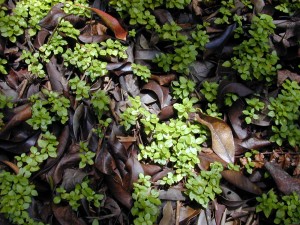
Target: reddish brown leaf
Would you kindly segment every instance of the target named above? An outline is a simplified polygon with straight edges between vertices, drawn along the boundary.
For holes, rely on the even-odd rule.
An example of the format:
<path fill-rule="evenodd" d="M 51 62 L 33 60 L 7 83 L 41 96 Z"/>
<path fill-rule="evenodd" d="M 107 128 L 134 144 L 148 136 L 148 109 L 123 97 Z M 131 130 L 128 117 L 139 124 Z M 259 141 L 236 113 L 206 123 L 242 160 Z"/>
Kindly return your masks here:
<path fill-rule="evenodd" d="M 241 189 L 254 194 L 259 195 L 262 193 L 261 189 L 256 185 L 253 183 L 245 176 L 240 172 L 231 170 L 226 170 L 221 172 L 223 178 L 225 179 L 232 184 Z"/>
<path fill-rule="evenodd" d="M 69 224 L 76 225 L 86 225 L 86 223 L 81 219 L 77 217 L 76 213 L 72 210 L 70 206 L 60 206 L 53 204 L 52 205 L 52 209 L 55 217 L 59 222 L 62 225 L 71 225 Z"/>
<path fill-rule="evenodd" d="M 19 172 L 19 170 L 18 166 L 13 163 L 9 161 L 4 160 L 1 162 L 5 164 L 12 169 L 15 173 L 16 174 L 20 173 Z"/>
<path fill-rule="evenodd" d="M 169 74 L 167 75 L 151 75 L 151 79 L 152 79 L 159 83 L 159 85 L 169 85 L 172 81 L 176 79 L 176 78 L 175 74 Z"/>
<path fill-rule="evenodd" d="M 276 183 L 279 190 L 283 193 L 287 195 L 291 194 L 294 192 L 296 192 L 300 197 L 300 179 L 297 179 L 292 177 L 286 172 L 276 164 L 271 162 L 265 162 L 265 167 L 271 175 Z"/>
<path fill-rule="evenodd" d="M 225 161 L 229 163 L 234 161 L 235 150 L 234 141 L 231 129 L 230 128 L 225 122 L 217 118 L 212 117 L 199 112 L 199 114 L 194 114 L 193 119 L 204 125 L 208 127 L 211 133 L 212 143 L 212 148 L 215 153 L 221 158 Z"/>
<path fill-rule="evenodd" d="M 3 134 L 7 132 L 21 123 L 31 118 L 32 114 L 31 107 L 30 105 L 25 105 L 27 106 L 24 106 L 23 110 L 14 115 L 11 120 L 7 123 L 1 131 L 1 134 Z"/>
<path fill-rule="evenodd" d="M 146 84 L 146 85 L 143 86 L 142 90 L 145 90 L 152 91 L 157 95 L 160 105 L 161 109 L 162 108 L 169 105 L 168 102 L 169 88 L 162 86 L 160 86 L 157 82 L 153 81 L 151 81 Z"/>
<path fill-rule="evenodd" d="M 170 118 L 175 115 L 175 111 L 172 105 L 170 106 L 163 107 L 158 115 L 158 118 L 161 120 L 166 120 Z"/>
<path fill-rule="evenodd" d="M 126 41 L 127 33 L 129 33 L 125 30 L 123 28 L 118 21 L 118 20 L 105 12 L 99 9 L 87 7 L 84 7 L 96 13 L 103 21 L 114 33 L 116 37 L 117 38 Z"/>
<path fill-rule="evenodd" d="M 162 170 L 160 166 L 152 164 L 141 164 L 142 167 L 144 171 L 145 175 L 149 175 L 152 176 L 157 173 L 161 171 Z"/>
<path fill-rule="evenodd" d="M 107 183 L 109 190 L 116 200 L 118 201 L 128 209 L 130 209 L 132 204 L 132 199 L 131 194 L 124 189 L 121 184 L 114 179 L 113 176 L 105 176 L 105 179 Z"/>

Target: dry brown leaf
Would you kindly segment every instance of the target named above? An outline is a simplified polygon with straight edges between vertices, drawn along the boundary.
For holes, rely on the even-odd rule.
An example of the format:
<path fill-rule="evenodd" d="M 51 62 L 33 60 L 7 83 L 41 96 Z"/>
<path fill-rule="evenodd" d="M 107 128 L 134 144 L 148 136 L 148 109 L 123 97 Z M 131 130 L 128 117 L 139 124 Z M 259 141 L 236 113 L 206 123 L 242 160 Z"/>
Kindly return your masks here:
<path fill-rule="evenodd" d="M 174 224 L 175 219 L 174 215 L 174 211 L 172 206 L 171 201 L 168 201 L 164 207 L 163 208 L 163 216 L 161 220 L 160 221 L 159 225 L 170 225 Z"/>
<path fill-rule="evenodd" d="M 229 163 L 233 163 L 234 161 L 235 148 L 234 141 L 231 129 L 230 128 L 225 122 L 217 118 L 212 117 L 199 112 L 198 114 L 194 114 L 194 120 L 195 120 L 204 125 L 208 127 L 211 133 L 212 141 L 212 148 L 215 153 L 221 158 L 225 161 Z"/>
<path fill-rule="evenodd" d="M 237 187 L 250 193 L 256 194 L 259 195 L 262 193 L 261 189 L 256 185 L 250 181 L 248 177 L 244 176 L 241 172 L 230 170 L 225 170 L 221 172 L 223 178 L 227 180 L 229 182 Z"/>

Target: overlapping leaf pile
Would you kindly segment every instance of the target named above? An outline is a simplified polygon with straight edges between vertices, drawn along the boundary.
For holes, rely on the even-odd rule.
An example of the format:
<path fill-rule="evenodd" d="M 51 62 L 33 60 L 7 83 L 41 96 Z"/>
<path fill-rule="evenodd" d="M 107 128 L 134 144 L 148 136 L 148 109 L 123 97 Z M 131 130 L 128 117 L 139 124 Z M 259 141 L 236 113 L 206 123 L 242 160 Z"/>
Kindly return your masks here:
<path fill-rule="evenodd" d="M 300 166 L 300 132 L 299 115 L 300 97 L 299 74 L 300 6 L 297 1 L 205 1 L 119 0 L 86 2 L 82 0 L 68 1 L 44 1 L 30 0 L 10 1 L 0 0 L 0 219 L 1 224 L 142 224 L 299 224 Z"/>

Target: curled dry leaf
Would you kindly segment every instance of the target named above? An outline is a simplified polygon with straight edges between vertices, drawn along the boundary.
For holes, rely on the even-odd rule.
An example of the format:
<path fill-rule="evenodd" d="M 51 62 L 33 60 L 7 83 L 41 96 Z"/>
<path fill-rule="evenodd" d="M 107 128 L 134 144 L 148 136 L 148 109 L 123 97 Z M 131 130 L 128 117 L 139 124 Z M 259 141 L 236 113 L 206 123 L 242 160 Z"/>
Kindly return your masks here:
<path fill-rule="evenodd" d="M 96 13 L 103 21 L 114 33 L 116 37 L 117 38 L 126 41 L 127 33 L 129 33 L 125 30 L 123 28 L 120 24 L 118 20 L 107 13 L 101 10 L 95 8 L 85 7 L 86 8 Z M 84 7 L 83 5 L 82 7 Z"/>
<path fill-rule="evenodd" d="M 168 105 L 169 97 L 169 88 L 165 87 L 164 87 L 160 85 L 156 82 L 155 81 L 151 81 L 144 85 L 142 89 L 143 90 L 153 91 L 157 96 L 161 107 L 162 108 Z"/>
<path fill-rule="evenodd" d="M 198 122 L 208 127 L 211 133 L 212 143 L 212 148 L 215 153 L 221 158 L 225 161 L 229 163 L 233 163 L 234 161 L 235 149 L 234 141 L 231 129 L 230 128 L 223 120 L 206 115 L 200 112 L 195 114 L 191 114 L 191 118 L 192 118 Z"/>
<path fill-rule="evenodd" d="M 169 74 L 167 75 L 151 75 L 151 79 L 154 80 L 160 84 L 158 85 L 169 85 L 172 81 L 176 79 L 176 75 L 174 74 Z"/>

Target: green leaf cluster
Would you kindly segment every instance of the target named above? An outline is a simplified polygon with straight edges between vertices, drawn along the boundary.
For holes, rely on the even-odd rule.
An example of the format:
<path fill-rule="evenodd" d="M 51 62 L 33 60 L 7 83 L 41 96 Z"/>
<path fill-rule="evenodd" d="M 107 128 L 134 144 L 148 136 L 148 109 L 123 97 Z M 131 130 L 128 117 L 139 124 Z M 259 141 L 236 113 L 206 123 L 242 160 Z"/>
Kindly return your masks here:
<path fill-rule="evenodd" d="M 161 165 L 165 165 L 171 162 L 172 167 L 176 169 L 176 175 L 169 174 L 170 179 L 166 179 L 160 182 L 161 185 L 166 183 L 170 185 L 174 183 L 179 182 L 184 177 L 188 175 L 193 171 L 194 167 L 199 161 L 198 154 L 201 149 L 200 145 L 206 140 L 206 130 L 199 125 L 190 124 L 186 121 L 178 119 L 171 119 L 169 123 L 156 123 L 152 132 L 153 138 L 150 144 L 147 146 L 140 145 L 140 153 L 138 157 L 139 160 L 144 159 L 151 159 L 152 161 Z"/>
<path fill-rule="evenodd" d="M 100 60 L 99 61 L 99 57 L 103 56 L 103 57 L 108 55 L 108 52 L 104 49 L 101 48 L 99 44 L 95 43 L 81 45 L 77 43 L 73 50 L 69 47 L 63 54 L 64 61 L 64 65 L 67 66 L 71 65 L 75 66 L 82 72 L 86 75 L 90 77 L 92 81 L 96 80 L 96 78 L 106 75 L 108 72 L 106 68 L 107 64 L 107 63 Z M 117 54 L 119 53 L 118 49 L 117 51 L 116 49 Z"/>
<path fill-rule="evenodd" d="M 46 76 L 46 74 L 44 70 L 43 64 L 41 64 L 39 58 L 40 58 L 40 54 L 36 52 L 34 53 L 28 52 L 30 51 L 23 50 L 21 58 L 25 60 L 25 62 L 28 66 L 28 71 L 33 75 L 36 77 L 41 78 L 45 78 Z"/>
<path fill-rule="evenodd" d="M 64 48 L 62 48 L 68 44 L 68 42 L 67 41 L 63 39 L 63 37 L 56 32 L 50 37 L 50 39 L 48 42 L 48 43 L 42 45 L 39 49 L 41 58 L 46 62 L 49 62 L 52 55 L 56 55 L 61 54 L 64 52 Z"/>
<path fill-rule="evenodd" d="M 148 81 L 148 80 L 151 76 L 151 72 L 148 67 L 143 65 L 139 64 L 132 63 L 131 65 L 133 73 L 133 74 L 138 76 L 143 80 L 146 82 Z"/>
<path fill-rule="evenodd" d="M 139 179 L 133 184 L 134 186 L 134 190 L 132 194 L 132 199 L 133 197 L 134 202 L 133 206 L 131 210 L 132 215 L 135 217 L 134 222 L 135 225 L 150 225 L 155 224 L 156 221 L 160 211 L 158 206 L 160 206 L 161 202 L 159 198 L 159 192 L 151 187 L 150 176 L 144 176 L 141 172 L 139 175 Z"/>
<path fill-rule="evenodd" d="M 87 85 L 86 81 L 82 80 L 77 76 L 75 76 L 75 77 L 69 80 L 69 83 L 71 90 L 75 91 L 76 96 L 76 100 L 79 101 L 83 99 L 84 98 L 89 98 L 89 95 L 90 87 L 91 86 Z"/>
<path fill-rule="evenodd" d="M 80 169 L 85 168 L 87 164 L 89 165 L 93 165 L 94 163 L 94 158 L 96 154 L 88 149 L 88 144 L 85 142 L 80 142 L 79 145 L 80 146 L 79 150 L 80 154 L 79 155 L 81 159 L 80 164 L 79 162 L 79 167 Z"/>
<path fill-rule="evenodd" d="M 0 73 L 4 74 L 8 74 L 7 73 L 6 69 L 4 65 L 7 64 L 7 60 L 5 59 L 0 58 Z"/>
<path fill-rule="evenodd" d="M 109 109 L 110 99 L 106 92 L 103 90 L 99 90 L 93 93 L 92 94 L 91 103 L 95 112 L 97 116 L 99 121 L 100 121 L 104 113 L 106 113 Z"/>
<path fill-rule="evenodd" d="M 225 105 L 230 107 L 230 105 L 231 107 L 233 103 L 239 98 L 237 94 L 232 93 L 228 93 L 225 95 L 224 102 Z"/>
<path fill-rule="evenodd" d="M 31 173 L 38 171 L 40 169 L 39 165 L 50 157 L 55 158 L 57 157 L 57 145 L 59 144 L 56 137 L 48 131 L 44 133 L 43 133 L 39 139 L 38 140 L 38 147 L 32 146 L 30 149 L 30 154 L 28 155 L 24 153 L 23 153 L 19 156 L 14 156 L 17 161 L 17 166 L 22 168 L 27 171 Z"/>
<path fill-rule="evenodd" d="M 108 56 L 118 57 L 122 59 L 126 59 L 128 57 L 126 53 L 127 47 L 127 46 L 121 44 L 121 42 L 117 40 L 108 39 L 104 42 L 99 43 L 104 47 L 98 53 L 103 56 L 109 55 Z"/>
<path fill-rule="evenodd" d="M 31 106 L 32 112 L 32 117 L 27 121 L 35 130 L 40 129 L 45 132 L 48 128 L 48 125 L 52 124 L 53 121 L 59 121 L 63 124 L 67 123 L 68 117 L 68 109 L 70 106 L 70 102 L 68 99 L 56 92 L 43 89 L 43 98 L 39 99 L 39 95 L 34 95 L 30 97 L 30 98 L 33 103 L 32 108 Z"/>
<path fill-rule="evenodd" d="M 166 7 L 169 8 L 175 8 L 182 9 L 188 5 L 189 3 L 190 5 L 191 0 L 168 0 L 170 1 L 166 1 Z"/>
<path fill-rule="evenodd" d="M 225 24 L 230 24 L 230 23 L 229 19 L 233 16 L 232 15 L 231 9 L 232 11 L 235 7 L 235 5 L 234 0 L 226 0 L 228 1 L 222 0 L 224 1 L 221 1 L 222 6 L 221 7 L 218 12 L 222 14 L 222 18 L 219 18 L 221 17 L 215 19 L 214 23 L 218 24 L 222 24 L 227 23 Z"/>
<path fill-rule="evenodd" d="M 286 225 L 293 224 L 299 224 L 300 222 L 300 213 L 298 209 L 299 209 L 300 205 L 299 196 L 298 194 L 294 192 L 293 194 L 289 195 L 282 196 L 281 199 L 275 194 L 273 190 L 270 190 L 267 194 L 263 193 L 261 197 L 257 197 L 256 199 L 259 203 L 256 207 L 256 212 L 263 212 L 265 216 L 265 217 L 270 218 L 269 217 L 273 211 L 275 214 L 274 224 L 282 224 Z"/>
<path fill-rule="evenodd" d="M 216 100 L 217 98 L 217 94 L 219 86 L 220 85 L 216 82 L 210 82 L 206 81 L 202 83 L 202 87 L 200 91 L 204 96 L 205 98 L 208 102 L 212 102 Z"/>
<path fill-rule="evenodd" d="M 178 99 L 182 99 L 182 100 L 189 97 L 191 93 L 195 91 L 195 86 L 196 86 L 195 82 L 183 76 L 180 76 L 178 81 L 173 81 L 172 84 L 172 93 L 174 97 L 174 98 Z"/>
<path fill-rule="evenodd" d="M 257 113 L 261 111 L 265 108 L 265 106 L 264 102 L 260 101 L 260 99 L 255 97 L 251 98 L 246 98 L 246 101 L 247 105 L 246 109 L 242 111 L 243 115 L 245 115 L 245 121 L 248 125 L 249 124 L 253 121 L 251 120 L 255 120 L 259 119 L 259 115 Z"/>
<path fill-rule="evenodd" d="M 282 12 L 287 13 L 291 15 L 297 11 L 298 9 L 299 11 L 300 6 L 300 2 L 297 0 L 276 0 L 275 3 L 279 4 L 274 8 Z"/>
<path fill-rule="evenodd" d="M 243 80 L 253 80 L 266 81 L 269 83 L 271 83 L 276 75 L 276 71 L 282 67 L 276 63 L 279 59 L 275 51 L 271 52 L 270 53 L 269 36 L 274 33 L 275 26 L 271 16 L 264 14 L 259 15 L 261 16 L 253 16 L 249 33 L 251 36 L 248 40 L 244 40 L 241 44 L 234 48 L 234 54 L 236 55 L 230 61 L 226 61 L 222 66 L 230 67 L 230 66 L 238 72 Z"/>
<path fill-rule="evenodd" d="M 270 140 L 276 143 L 281 146 L 284 140 L 287 140 L 291 146 L 296 146 L 300 141 L 300 128 L 298 124 L 299 119 L 300 115 L 299 111 L 300 103 L 300 87 L 298 83 L 294 81 L 286 80 L 282 85 L 282 89 L 280 94 L 276 98 L 270 97 L 270 103 L 268 106 L 269 111 L 268 115 L 273 119 L 274 123 L 272 127 L 273 135 Z"/>
<path fill-rule="evenodd" d="M 252 150 L 250 151 L 245 153 L 245 155 L 242 159 L 241 157 L 241 161 L 245 161 L 246 163 L 245 165 L 244 163 L 245 170 L 246 168 L 247 173 L 252 174 L 253 170 L 254 167 L 255 169 L 255 164 L 252 160 L 252 158 L 256 155 L 260 153 L 256 150 Z"/>
<path fill-rule="evenodd" d="M 187 189 L 186 193 L 192 201 L 193 199 L 203 207 L 206 209 L 210 200 L 214 200 L 216 194 L 220 194 L 222 191 L 219 184 L 222 176 L 221 176 L 220 172 L 223 171 L 223 167 L 220 162 L 218 162 L 211 163 L 209 171 L 206 171 L 202 170 L 199 175 L 194 175 L 189 177 L 185 186 Z"/>
<path fill-rule="evenodd" d="M 30 183 L 28 174 L 21 170 L 17 173 L 19 174 L 15 175 L 5 171 L 0 171 L 0 195 L 1 199 L 0 204 L 0 213 L 4 214 L 6 218 L 8 218 L 12 223 L 20 225 L 26 224 L 31 225 L 43 225 L 43 223 L 35 221 L 29 216 L 28 209 L 32 201 L 32 197 L 39 195 L 36 190 L 34 185 Z"/>
<path fill-rule="evenodd" d="M 81 205 L 80 202 L 82 199 L 86 199 L 89 203 L 94 205 L 96 207 L 100 207 L 101 203 L 101 201 L 104 197 L 105 196 L 101 194 L 97 194 L 94 190 L 89 187 L 88 182 L 89 181 L 83 181 L 81 184 L 77 183 L 74 190 L 68 192 L 62 187 L 56 189 L 57 194 L 58 195 L 54 197 L 53 201 L 55 204 L 59 204 L 62 200 L 66 200 L 75 212 L 76 211 L 77 211 L 80 205 Z"/>
<path fill-rule="evenodd" d="M 121 122 L 120 123 L 123 127 L 124 125 L 125 130 L 129 130 L 132 126 L 136 125 L 137 122 L 141 114 L 142 110 L 140 98 L 141 97 L 137 96 L 134 98 L 133 98 L 129 96 L 129 107 L 127 107 L 125 111 L 120 115 Z"/>

